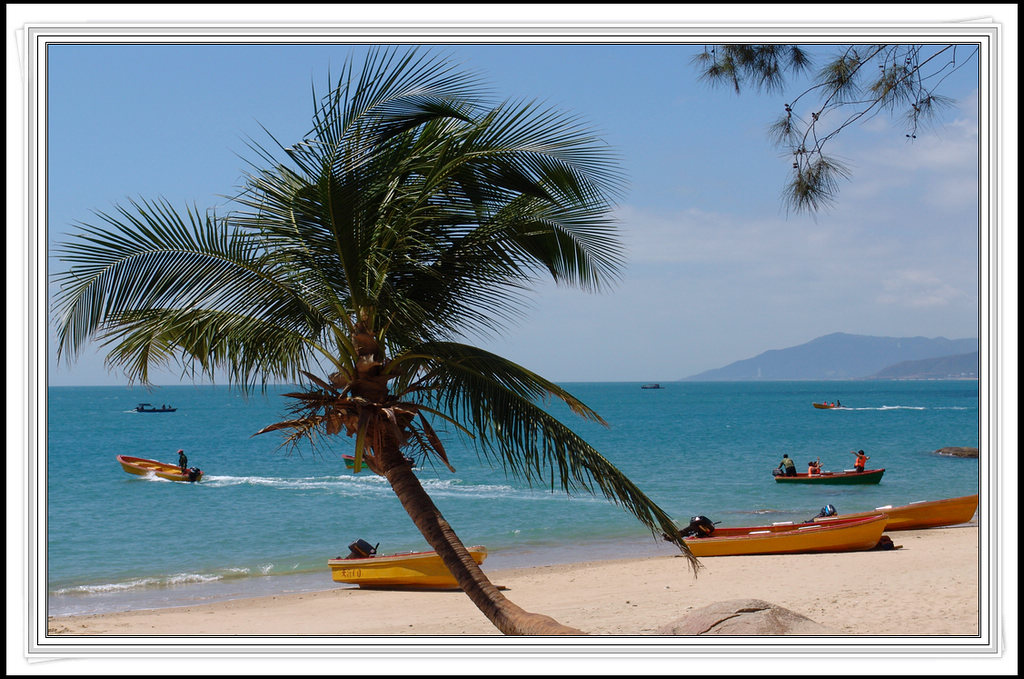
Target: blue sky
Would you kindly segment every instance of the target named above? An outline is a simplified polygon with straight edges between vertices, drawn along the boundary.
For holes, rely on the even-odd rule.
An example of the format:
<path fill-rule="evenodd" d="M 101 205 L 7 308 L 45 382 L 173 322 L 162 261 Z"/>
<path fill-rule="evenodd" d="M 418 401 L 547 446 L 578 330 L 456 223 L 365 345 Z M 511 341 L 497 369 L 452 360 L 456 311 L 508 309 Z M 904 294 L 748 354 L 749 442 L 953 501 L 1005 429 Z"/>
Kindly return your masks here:
<path fill-rule="evenodd" d="M 616 290 L 598 295 L 539 285 L 526 323 L 483 345 L 557 381 L 669 381 L 838 331 L 875 336 L 978 337 L 978 80 L 975 66 L 958 71 L 942 87 L 956 102 L 936 126 L 909 143 L 899 122 L 882 115 L 842 133 L 831 148 L 853 171 L 834 208 L 815 217 L 786 215 L 780 200 L 789 162 L 767 139 L 766 127 L 781 111 L 787 95 L 737 94 L 700 83 L 690 60 L 702 45 L 432 45 L 485 77 L 498 98 L 537 99 L 582 116 L 619 152 L 630 187 L 616 209 L 630 262 Z M 336 74 L 347 57 L 366 48 L 340 45 L 67 45 L 48 48 L 48 234 L 51 244 L 65 236 L 71 226 L 132 197 L 164 197 L 175 205 L 222 206 L 243 177 L 247 137 L 266 142 L 261 124 L 285 144 L 297 140 L 309 127 L 313 84 L 323 90 L 329 68 Z M 100 350 L 86 350 L 72 366 L 55 364 L 50 341 L 50 384 L 122 384 L 123 376 L 106 372 Z M 177 383 L 174 371 L 156 379 L 157 383 Z"/>

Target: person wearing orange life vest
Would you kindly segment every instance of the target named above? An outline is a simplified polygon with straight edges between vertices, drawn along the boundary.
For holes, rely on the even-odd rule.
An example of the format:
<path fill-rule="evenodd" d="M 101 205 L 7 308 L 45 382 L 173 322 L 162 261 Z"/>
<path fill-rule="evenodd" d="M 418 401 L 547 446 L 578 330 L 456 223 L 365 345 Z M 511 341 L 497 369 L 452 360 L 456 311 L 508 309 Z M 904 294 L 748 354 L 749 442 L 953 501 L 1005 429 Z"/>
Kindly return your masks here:
<path fill-rule="evenodd" d="M 851 453 L 857 456 L 854 467 L 855 471 L 859 473 L 864 471 L 867 460 L 871 458 L 865 454 L 863 450 L 857 451 L 851 451 Z"/>
<path fill-rule="evenodd" d="M 820 461 L 812 461 L 808 463 L 808 476 L 821 474 L 821 468 Z"/>

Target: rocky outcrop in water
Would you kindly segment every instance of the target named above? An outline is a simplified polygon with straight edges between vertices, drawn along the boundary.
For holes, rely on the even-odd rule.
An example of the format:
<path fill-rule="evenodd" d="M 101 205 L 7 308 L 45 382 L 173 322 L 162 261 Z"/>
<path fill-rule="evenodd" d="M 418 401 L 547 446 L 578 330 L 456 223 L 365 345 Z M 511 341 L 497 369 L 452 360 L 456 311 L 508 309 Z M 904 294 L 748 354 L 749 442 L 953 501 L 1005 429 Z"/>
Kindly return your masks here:
<path fill-rule="evenodd" d="M 935 451 L 936 454 L 948 456 L 967 458 L 978 458 L 979 454 L 978 448 L 974 447 L 944 447 Z"/>

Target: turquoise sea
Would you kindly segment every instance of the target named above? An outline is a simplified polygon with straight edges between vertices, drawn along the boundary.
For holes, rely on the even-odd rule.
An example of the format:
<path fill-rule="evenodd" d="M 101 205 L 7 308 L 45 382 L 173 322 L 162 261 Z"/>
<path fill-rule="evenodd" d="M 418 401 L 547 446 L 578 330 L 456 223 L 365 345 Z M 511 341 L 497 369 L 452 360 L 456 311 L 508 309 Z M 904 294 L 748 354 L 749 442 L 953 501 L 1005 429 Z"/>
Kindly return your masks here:
<path fill-rule="evenodd" d="M 347 553 L 347 545 L 360 537 L 379 546 L 380 554 L 428 548 L 384 480 L 365 470 L 356 476 L 341 461 L 353 440 L 337 435 L 319 454 L 282 448 L 278 432 L 252 437 L 261 427 L 286 418 L 284 386 L 248 397 L 223 386 L 172 386 L 153 389 L 118 387 L 49 387 L 46 439 L 40 452 L 46 471 L 45 554 L 49 616 L 188 605 L 238 597 L 344 587 L 331 580 L 327 559 Z M 602 415 L 610 427 L 564 419 L 684 526 L 692 515 L 703 514 L 726 526 L 808 519 L 829 503 L 843 513 L 979 492 L 978 460 L 936 455 L 943 446 L 979 446 L 978 382 L 974 381 L 831 381 L 827 382 L 665 383 L 662 390 L 642 390 L 639 383 L 577 383 L 563 385 Z M 416 472 L 442 512 L 467 545 L 482 544 L 490 551 L 484 570 L 595 559 L 668 554 L 674 550 L 616 506 L 600 497 L 574 496 L 510 479 L 458 438 L 448 438 L 448 453 L 457 473 L 427 464 Z M 853 467 L 853 449 L 864 449 L 871 458 L 867 467 L 887 469 L 877 486 L 799 486 L 775 484 L 770 473 L 785 452 L 801 466 L 819 456 L 826 471 Z M 201 484 L 185 484 L 129 475 L 114 460 L 118 453 L 175 463 L 179 447 L 204 474 Z M 137 402 L 174 405 L 175 413 L 141 414 L 132 411 Z M 844 409 L 818 411 L 811 402 L 839 399 Z"/>

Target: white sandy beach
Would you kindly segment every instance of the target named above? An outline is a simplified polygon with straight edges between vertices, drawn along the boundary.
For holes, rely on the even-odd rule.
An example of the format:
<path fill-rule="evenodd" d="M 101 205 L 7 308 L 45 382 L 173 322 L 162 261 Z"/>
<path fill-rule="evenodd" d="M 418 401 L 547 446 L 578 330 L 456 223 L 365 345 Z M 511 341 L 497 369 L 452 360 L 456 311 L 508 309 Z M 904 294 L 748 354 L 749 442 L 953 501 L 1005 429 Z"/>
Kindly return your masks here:
<path fill-rule="evenodd" d="M 703 558 L 700 574 L 695 578 L 684 559 L 672 556 L 614 560 L 496 571 L 484 568 L 494 584 L 507 587 L 506 596 L 528 611 L 547 614 L 561 622 L 598 635 L 651 635 L 664 625 L 711 603 L 733 599 L 760 599 L 785 607 L 837 631 L 839 635 L 942 635 L 963 636 L 979 634 L 979 579 L 978 526 L 970 526 L 888 533 L 901 549 L 869 552 Z M 52 618 L 48 622 L 49 636 L 138 635 L 266 635 L 451 636 L 499 634 L 461 591 L 413 592 L 359 590 L 340 587 L 323 591 L 246 599 L 186 607 Z"/>

